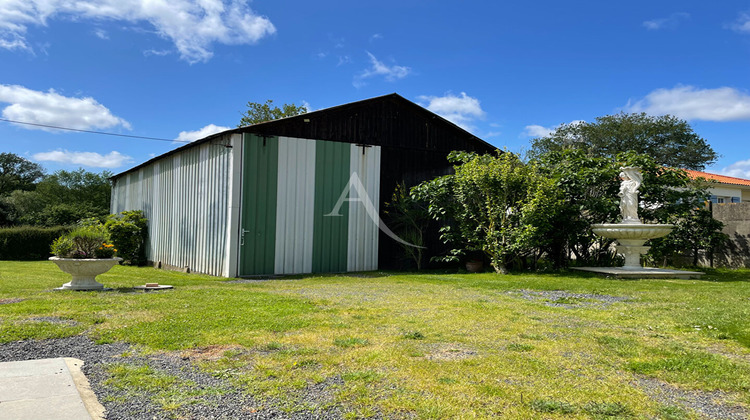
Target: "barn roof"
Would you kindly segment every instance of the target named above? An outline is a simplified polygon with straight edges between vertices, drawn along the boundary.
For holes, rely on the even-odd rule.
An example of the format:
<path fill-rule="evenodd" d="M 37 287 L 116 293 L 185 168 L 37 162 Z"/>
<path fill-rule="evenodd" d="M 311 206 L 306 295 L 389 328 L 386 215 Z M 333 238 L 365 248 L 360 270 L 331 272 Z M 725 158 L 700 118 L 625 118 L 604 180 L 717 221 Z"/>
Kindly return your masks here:
<path fill-rule="evenodd" d="M 314 111 L 299 115 L 223 131 L 174 149 L 118 174 L 114 175 L 111 179 L 115 179 L 165 157 L 227 135 L 238 133 L 252 133 L 257 135 L 294 137 L 373 145 L 379 145 L 383 147 L 446 152 L 454 150 L 471 150 L 484 153 L 494 151 L 495 147 L 446 119 L 395 93 L 381 96 Z"/>

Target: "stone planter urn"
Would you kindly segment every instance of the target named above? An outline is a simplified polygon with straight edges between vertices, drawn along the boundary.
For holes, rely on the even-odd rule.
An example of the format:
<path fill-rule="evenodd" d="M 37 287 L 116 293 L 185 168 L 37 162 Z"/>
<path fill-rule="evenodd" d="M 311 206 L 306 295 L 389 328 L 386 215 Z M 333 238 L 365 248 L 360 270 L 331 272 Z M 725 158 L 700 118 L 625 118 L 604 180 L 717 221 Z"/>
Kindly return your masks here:
<path fill-rule="evenodd" d="M 483 269 L 483 262 L 480 260 L 472 260 L 467 262 L 466 263 L 466 270 L 471 273 L 478 273 L 482 271 Z"/>
<path fill-rule="evenodd" d="M 123 259 L 118 257 L 113 258 L 93 259 L 78 259 L 70 258 L 50 257 L 49 260 L 53 262 L 63 271 L 72 275 L 72 280 L 56 290 L 103 290 L 104 286 L 95 279 L 97 275 L 105 273 L 120 262 Z"/>

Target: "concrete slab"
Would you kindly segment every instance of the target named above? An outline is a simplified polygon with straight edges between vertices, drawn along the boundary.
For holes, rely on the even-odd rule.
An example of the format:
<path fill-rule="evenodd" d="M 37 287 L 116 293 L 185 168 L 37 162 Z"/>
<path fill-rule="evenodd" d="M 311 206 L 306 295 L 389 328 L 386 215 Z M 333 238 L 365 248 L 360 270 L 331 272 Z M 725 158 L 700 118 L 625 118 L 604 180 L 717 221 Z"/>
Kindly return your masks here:
<path fill-rule="evenodd" d="M 102 419 L 104 410 L 91 390 L 85 377 L 80 371 L 83 362 L 77 359 L 67 358 L 56 358 L 0 363 L 0 419 L 38 419 L 79 420 Z"/>
<path fill-rule="evenodd" d="M 175 288 L 171 285 L 165 285 L 149 286 L 144 285 L 140 286 L 134 286 L 133 289 L 147 291 L 145 292 L 156 290 L 164 290 L 171 289 Z"/>
<path fill-rule="evenodd" d="M 622 279 L 698 279 L 705 274 L 704 272 L 652 268 L 628 269 L 620 267 L 571 267 L 574 270 L 597 273 L 604 276 Z"/>

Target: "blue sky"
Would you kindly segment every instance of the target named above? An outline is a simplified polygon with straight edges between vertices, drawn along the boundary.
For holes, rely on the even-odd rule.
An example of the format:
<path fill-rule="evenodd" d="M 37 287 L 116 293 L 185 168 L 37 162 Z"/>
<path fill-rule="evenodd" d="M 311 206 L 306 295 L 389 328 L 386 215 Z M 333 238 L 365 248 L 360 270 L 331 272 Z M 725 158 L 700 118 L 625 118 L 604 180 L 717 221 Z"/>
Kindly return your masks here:
<path fill-rule="evenodd" d="M 247 101 L 303 104 L 319 109 L 395 92 L 442 115 L 497 146 L 520 152 L 528 148 L 530 139 L 564 123 L 620 112 L 644 111 L 656 115 L 668 113 L 686 119 L 722 156 L 708 171 L 750 178 L 750 1 L 576 1 L 495 2 L 479 1 L 363 1 L 129 0 L 0 0 L 0 118 L 82 129 L 170 139 L 194 140 L 219 129 L 235 127 Z M 66 132 L 0 122 L 0 151 L 16 153 L 41 164 L 49 171 L 82 168 L 119 172 L 182 144 L 174 142 L 145 140 Z"/>

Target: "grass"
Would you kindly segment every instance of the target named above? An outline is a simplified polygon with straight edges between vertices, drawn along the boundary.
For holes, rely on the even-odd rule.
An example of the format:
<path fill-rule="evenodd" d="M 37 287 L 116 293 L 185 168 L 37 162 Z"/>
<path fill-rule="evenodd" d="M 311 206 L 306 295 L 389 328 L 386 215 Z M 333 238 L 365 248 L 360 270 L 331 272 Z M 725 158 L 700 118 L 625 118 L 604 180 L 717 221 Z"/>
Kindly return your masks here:
<path fill-rule="evenodd" d="M 347 418 L 360 418 L 379 414 L 387 418 L 413 417 L 420 418 L 693 418 L 695 414 L 683 407 L 664 406 L 650 398 L 634 379 L 644 374 L 686 389 L 726 392 L 729 404 L 750 405 L 750 271 L 712 270 L 704 280 L 661 280 L 617 281 L 576 274 L 514 275 L 425 273 L 363 277 L 325 276 L 236 284 L 215 277 L 161 271 L 148 268 L 117 267 L 98 279 L 117 292 L 51 292 L 68 279 L 50 262 L 0 262 L 0 342 L 87 334 L 100 342 L 126 341 L 147 352 L 170 351 L 192 354 L 201 368 L 289 411 L 338 405 Z M 190 393 L 191 385 L 140 366 L 114 366 L 110 372 L 112 385 L 129 392 L 141 392 L 164 381 L 177 381 L 166 387 L 173 394 L 157 395 L 163 408 L 172 411 L 201 397 Z M 547 301 L 525 299 L 518 290 L 562 290 L 573 293 L 625 296 L 629 300 L 608 305 L 556 306 Z M 166 292 L 130 293 L 130 287 L 148 282 L 175 285 L 175 289 Z M 200 357 L 213 347 L 226 350 L 211 357 Z M 316 399 L 309 398 L 312 388 L 327 390 Z"/>

